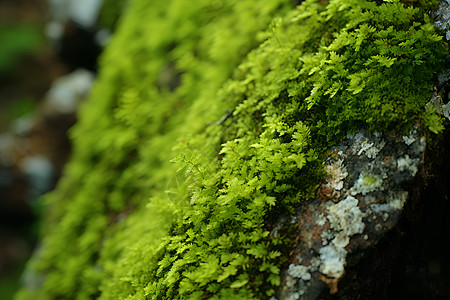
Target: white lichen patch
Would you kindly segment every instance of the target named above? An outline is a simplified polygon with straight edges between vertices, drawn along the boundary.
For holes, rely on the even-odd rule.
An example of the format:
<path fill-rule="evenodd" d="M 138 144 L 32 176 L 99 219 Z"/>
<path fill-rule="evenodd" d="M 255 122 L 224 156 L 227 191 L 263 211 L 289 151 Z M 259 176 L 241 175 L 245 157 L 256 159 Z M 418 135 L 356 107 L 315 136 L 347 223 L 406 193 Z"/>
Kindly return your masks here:
<path fill-rule="evenodd" d="M 330 223 L 330 228 L 340 233 L 345 235 L 350 236 L 357 233 L 362 233 L 365 225 L 362 221 L 362 219 L 365 215 L 358 206 L 358 200 L 351 196 L 346 196 L 348 197 L 336 204 L 333 204 L 329 209 L 329 214 L 327 217 Z"/>
<path fill-rule="evenodd" d="M 300 295 L 301 297 L 300 293 L 296 292 L 295 292 L 291 294 L 285 298 L 283 299 L 286 300 L 295 300 L 300 299 Z"/>
<path fill-rule="evenodd" d="M 294 290 L 289 294 L 281 299 L 298 299 L 304 294 L 307 289 L 309 282 L 312 278 L 311 272 L 317 271 L 317 267 L 312 265 L 307 266 L 303 265 L 290 264 L 287 271 L 285 284 L 288 288 Z M 301 258 L 298 262 L 301 263 Z"/>
<path fill-rule="evenodd" d="M 329 213 L 327 217 L 330 223 L 331 231 L 321 238 L 326 237 L 325 243 L 332 239 L 331 244 L 321 248 L 319 251 L 321 260 L 320 271 L 327 276 L 331 278 L 338 278 L 343 276 L 347 252 L 345 248 L 348 244 L 352 235 L 363 232 L 365 225 L 362 221 L 362 219 L 365 215 L 358 206 L 358 200 L 351 196 L 347 196 L 345 199 L 336 204 L 329 205 Z"/>
<path fill-rule="evenodd" d="M 388 212 L 392 211 L 392 207 L 387 203 L 383 203 L 385 204 L 370 204 L 370 207 L 372 211 L 378 214 L 384 212 Z"/>
<path fill-rule="evenodd" d="M 397 192 L 393 192 L 391 193 L 389 199 L 390 197 L 389 205 L 394 209 L 399 210 L 403 208 L 407 200 L 408 196 L 408 192 L 404 191 L 399 191 Z"/>
<path fill-rule="evenodd" d="M 322 230 L 321 237 L 322 241 L 322 245 L 327 245 L 329 240 L 332 240 L 334 236 L 334 234 L 329 230 L 324 230 L 323 232 Z"/>
<path fill-rule="evenodd" d="M 396 192 L 391 192 L 389 195 L 387 203 L 378 204 L 374 203 L 370 204 L 370 207 L 373 212 L 378 214 L 381 213 L 386 212 L 391 213 L 402 209 L 404 206 L 407 200 L 408 196 L 408 192 L 404 191 L 398 191 Z"/>
<path fill-rule="evenodd" d="M 388 197 L 387 203 L 372 203 L 369 205 L 370 209 L 368 212 L 374 212 L 374 218 L 377 214 L 385 223 L 393 213 L 398 211 L 402 209 L 406 202 L 408 196 L 408 192 L 404 191 L 398 191 L 396 192 L 391 192 Z M 382 229 L 381 223 L 374 226 L 377 231 Z"/>
<path fill-rule="evenodd" d="M 446 39 L 450 41 L 450 4 L 448 0 L 446 1 L 439 1 L 439 5 L 437 10 L 435 12 L 437 16 L 437 20 L 435 23 L 436 26 L 441 29 L 446 31 Z"/>
<path fill-rule="evenodd" d="M 308 287 L 308 284 L 301 280 L 298 281 L 288 274 L 286 277 L 286 286 L 291 289 L 290 293 L 286 295 L 284 295 L 279 299 L 288 300 L 293 300 L 300 299 L 300 297 L 304 295 Z M 274 299 L 275 300 L 277 299 L 271 296 L 270 300 Z"/>
<path fill-rule="evenodd" d="M 348 135 L 347 138 L 351 140 L 354 140 L 352 148 L 352 153 L 357 155 L 359 156 L 363 154 L 363 153 L 369 158 L 375 158 L 385 145 L 384 141 L 379 142 L 378 145 L 375 141 L 371 141 L 361 133 L 355 133 L 357 134 Z"/>
<path fill-rule="evenodd" d="M 327 173 L 327 183 L 336 190 L 341 190 L 343 187 L 343 181 L 348 175 L 347 169 L 343 163 L 342 159 L 338 160 L 334 163 L 326 166 L 325 169 Z"/>
<path fill-rule="evenodd" d="M 327 220 L 323 213 L 322 213 L 317 217 L 316 224 L 320 226 L 324 226 L 325 225 Z"/>
<path fill-rule="evenodd" d="M 355 195 L 360 194 L 365 195 L 371 192 L 379 190 L 380 191 L 384 190 L 383 185 L 383 180 L 386 176 L 384 173 L 383 176 L 382 176 L 371 174 L 369 174 L 361 173 L 358 178 L 353 187 L 349 190 L 350 194 L 354 196 Z"/>
<path fill-rule="evenodd" d="M 412 144 L 416 141 L 415 134 L 416 134 L 416 130 L 414 130 L 407 136 L 402 136 L 403 139 L 406 145 L 408 145 L 408 146 Z"/>
<path fill-rule="evenodd" d="M 397 167 L 400 172 L 407 170 L 413 177 L 417 173 L 419 164 L 420 164 L 420 159 L 418 158 L 410 158 L 409 155 L 405 155 L 405 156 L 398 159 L 397 162 Z"/>
<path fill-rule="evenodd" d="M 320 272 L 327 276 L 331 278 L 340 278 L 344 273 L 345 268 L 347 251 L 343 248 L 337 248 L 332 245 L 327 246 L 323 247 L 319 250 L 320 256 L 322 263 L 320 267 Z"/>
<path fill-rule="evenodd" d="M 361 154 L 368 151 L 373 148 L 374 143 L 370 143 L 366 140 L 360 145 L 361 147 L 358 152 L 358 155 L 362 155 Z"/>
<path fill-rule="evenodd" d="M 301 279 L 306 281 L 311 279 L 311 274 L 309 273 L 309 269 L 307 266 L 290 264 L 288 270 L 288 275 L 292 276 L 290 277 Z"/>
<path fill-rule="evenodd" d="M 297 280 L 291 276 L 286 276 L 286 281 L 285 283 L 287 287 L 291 288 L 295 287 L 296 283 L 297 285 Z"/>
<path fill-rule="evenodd" d="M 334 239 L 333 238 L 332 244 L 337 248 L 342 248 L 346 247 L 349 243 L 350 241 L 350 237 L 347 235 L 342 233 L 338 233 Z"/>

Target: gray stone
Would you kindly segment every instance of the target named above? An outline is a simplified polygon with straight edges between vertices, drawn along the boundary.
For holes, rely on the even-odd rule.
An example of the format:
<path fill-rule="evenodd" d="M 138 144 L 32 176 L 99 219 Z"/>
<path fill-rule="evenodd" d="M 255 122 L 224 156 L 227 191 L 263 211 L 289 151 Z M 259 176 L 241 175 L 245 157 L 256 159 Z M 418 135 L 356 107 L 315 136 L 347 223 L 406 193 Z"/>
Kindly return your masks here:
<path fill-rule="evenodd" d="M 409 191 L 407 187 L 417 173 L 422 163 L 426 144 L 425 137 L 417 127 L 405 136 L 397 132 L 383 133 L 370 133 L 362 131 L 350 135 L 339 145 L 331 149 L 325 167 L 327 174 L 326 180 L 319 189 L 315 200 L 305 203 L 298 211 L 295 220 L 298 225 L 298 242 L 292 254 L 288 268 L 282 272 L 282 289 L 278 299 L 315 299 L 329 286 L 331 294 L 337 292 L 337 284 L 344 275 L 347 264 L 347 258 L 350 254 L 362 251 L 374 245 L 390 230 L 396 225 L 408 198 Z"/>

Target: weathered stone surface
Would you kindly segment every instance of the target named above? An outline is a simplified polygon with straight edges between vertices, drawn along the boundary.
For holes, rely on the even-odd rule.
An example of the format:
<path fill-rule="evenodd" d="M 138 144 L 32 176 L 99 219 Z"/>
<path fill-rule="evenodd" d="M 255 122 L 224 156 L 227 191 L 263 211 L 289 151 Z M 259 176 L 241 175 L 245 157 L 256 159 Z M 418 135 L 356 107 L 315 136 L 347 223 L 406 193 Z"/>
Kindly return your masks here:
<path fill-rule="evenodd" d="M 408 196 L 409 190 L 408 185 L 413 179 L 422 164 L 426 144 L 424 136 L 420 133 L 420 129 L 416 128 L 406 137 L 394 131 L 388 134 L 361 132 L 350 135 L 338 146 L 330 149 L 330 156 L 326 162 L 327 178 L 319 189 L 316 199 L 307 203 L 299 209 L 297 218 L 290 222 L 297 222 L 299 231 L 297 245 L 291 256 L 291 264 L 283 273 L 283 286 L 280 299 L 317 299 L 318 295 L 328 286 L 332 294 L 337 292 L 337 284 L 344 275 L 348 256 L 373 246 L 390 230 L 397 224 Z"/>

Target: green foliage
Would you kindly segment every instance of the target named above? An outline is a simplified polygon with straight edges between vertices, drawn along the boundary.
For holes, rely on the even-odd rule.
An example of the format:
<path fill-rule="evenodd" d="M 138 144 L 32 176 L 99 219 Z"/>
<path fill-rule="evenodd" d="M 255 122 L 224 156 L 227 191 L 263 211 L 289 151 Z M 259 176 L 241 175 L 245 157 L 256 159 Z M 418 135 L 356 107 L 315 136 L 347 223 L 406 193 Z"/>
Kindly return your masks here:
<path fill-rule="evenodd" d="M 10 114 L 12 118 L 16 119 L 26 115 L 33 112 L 36 108 L 36 100 L 33 99 L 28 97 L 24 97 L 26 98 L 19 99 L 11 104 L 10 110 Z"/>
<path fill-rule="evenodd" d="M 20 58 L 22 56 L 33 52 L 41 42 L 41 35 L 37 27 L 26 25 L 4 26 L 0 25 L 0 75 L 3 75 L 12 69 Z"/>
<path fill-rule="evenodd" d="M 385 130 L 393 125 L 400 126 L 411 124 L 411 120 L 424 113 L 424 107 L 429 98 L 432 87 L 428 81 L 442 62 L 442 57 L 447 51 L 440 42 L 442 37 L 436 34 L 428 18 L 423 16 L 420 10 L 409 7 L 405 9 L 401 3 L 394 2 L 378 6 L 367 5 L 368 10 L 361 12 L 362 19 L 357 19 L 347 25 L 325 49 L 327 53 L 323 54 L 320 66 L 313 73 L 314 88 L 312 93 L 307 99 L 310 107 L 317 106 L 325 109 L 329 124 L 338 132 L 356 128 L 367 124 L 369 129 Z M 435 48 L 431 45 L 440 45 Z M 361 23 L 364 19 L 368 22 Z"/>
<path fill-rule="evenodd" d="M 434 106 L 430 103 L 429 102 L 426 106 L 426 111 L 424 117 L 424 124 L 429 130 L 435 134 L 441 133 L 444 129 L 444 118 L 438 115 Z"/>
<path fill-rule="evenodd" d="M 124 13 L 128 4 L 129 0 L 106 0 L 102 2 L 99 20 L 100 25 L 102 28 L 106 28 L 113 31 L 116 27 L 119 19 Z"/>
<path fill-rule="evenodd" d="M 101 60 L 101 72 L 89 101 L 81 109 L 80 122 L 72 132 L 75 145 L 73 157 L 57 190 L 47 196 L 48 212 L 42 251 L 31 267 L 45 275 L 45 283 L 37 289 L 23 290 L 17 298 L 64 299 L 264 299 L 274 294 L 280 284 L 280 271 L 286 262 L 292 242 L 290 225 L 280 228 L 276 224 L 281 217 L 289 218 L 296 206 L 314 196 L 323 175 L 322 164 L 326 149 L 350 130 L 363 127 L 371 129 L 406 128 L 416 119 L 422 120 L 432 130 L 441 130 L 432 117 L 427 117 L 424 107 L 431 95 L 433 75 L 441 69 L 446 53 L 443 43 L 422 10 L 391 0 L 382 4 L 361 0 L 332 0 L 327 4 L 310 0 L 293 9 L 290 1 L 275 0 L 265 1 L 195 1 L 171 0 L 167 1 L 133 1 L 116 34 Z"/>

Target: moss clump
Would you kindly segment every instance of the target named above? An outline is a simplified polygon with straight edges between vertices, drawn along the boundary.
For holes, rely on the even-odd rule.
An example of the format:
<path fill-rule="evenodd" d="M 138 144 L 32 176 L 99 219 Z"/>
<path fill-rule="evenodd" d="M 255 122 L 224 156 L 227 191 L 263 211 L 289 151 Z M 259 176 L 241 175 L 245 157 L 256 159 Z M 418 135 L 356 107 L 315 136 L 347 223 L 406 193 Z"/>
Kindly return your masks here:
<path fill-rule="evenodd" d="M 100 76 L 89 101 L 82 107 L 80 122 L 72 132 L 75 143 L 74 155 L 57 190 L 46 197 L 49 206 L 42 251 L 31 267 L 45 275 L 45 281 L 39 288 L 20 291 L 19 300 L 38 295 L 40 299 L 70 298 L 133 299 L 260 299 L 273 295 L 280 284 L 279 272 L 288 257 L 290 228 L 276 229 L 273 224 L 282 216 L 289 217 L 296 205 L 312 197 L 323 173 L 321 166 L 325 150 L 349 131 L 363 127 L 373 130 L 408 129 L 413 120 L 426 118 L 424 107 L 432 92 L 432 78 L 441 69 L 446 53 L 444 45 L 423 9 L 392 1 L 380 3 L 358 0 L 304 1 L 301 6 L 292 7 L 291 1 L 210 1 L 134 1 L 102 59 Z"/>

